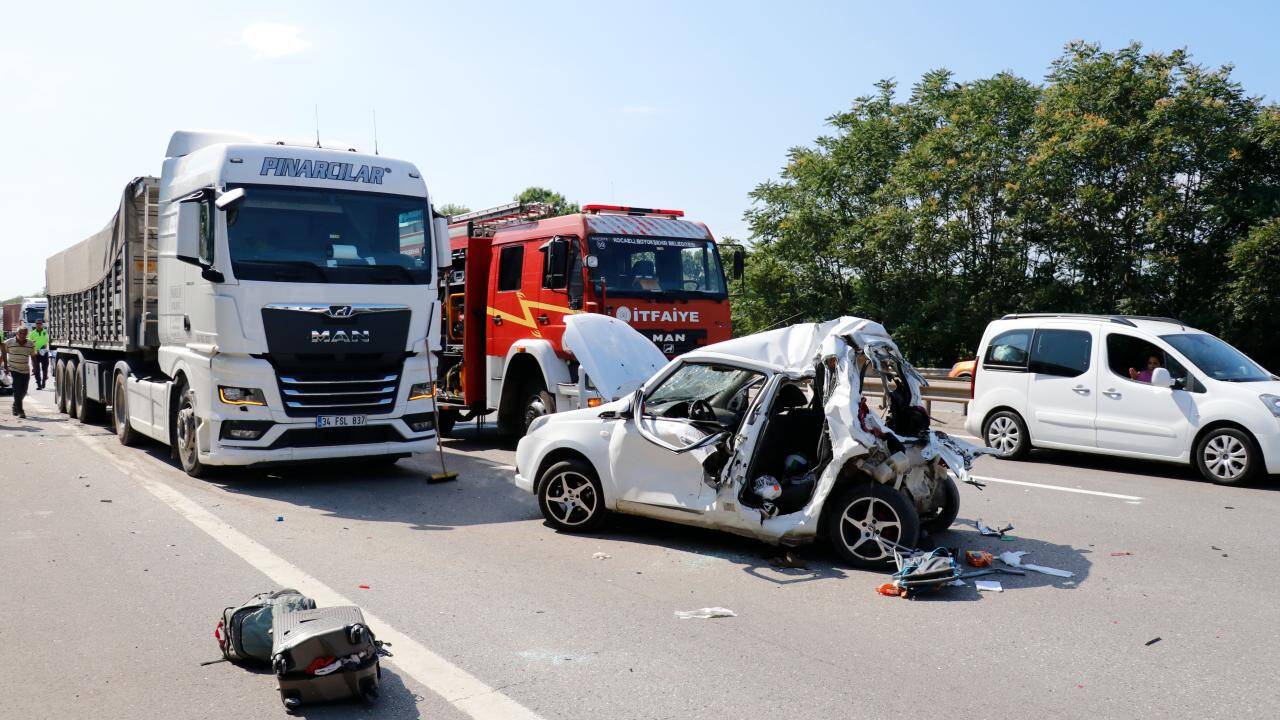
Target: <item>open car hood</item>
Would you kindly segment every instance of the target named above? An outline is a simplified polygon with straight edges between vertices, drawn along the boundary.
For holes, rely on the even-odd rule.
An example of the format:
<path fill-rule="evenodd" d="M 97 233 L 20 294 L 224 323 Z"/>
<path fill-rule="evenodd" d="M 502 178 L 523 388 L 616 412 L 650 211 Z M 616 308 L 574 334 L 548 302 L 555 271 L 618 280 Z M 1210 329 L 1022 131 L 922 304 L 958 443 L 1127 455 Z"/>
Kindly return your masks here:
<path fill-rule="evenodd" d="M 607 315 L 587 313 L 565 316 L 564 348 L 575 356 L 595 388 L 606 401 L 616 400 L 631 393 L 667 364 L 668 360 L 655 344 L 628 324 Z"/>

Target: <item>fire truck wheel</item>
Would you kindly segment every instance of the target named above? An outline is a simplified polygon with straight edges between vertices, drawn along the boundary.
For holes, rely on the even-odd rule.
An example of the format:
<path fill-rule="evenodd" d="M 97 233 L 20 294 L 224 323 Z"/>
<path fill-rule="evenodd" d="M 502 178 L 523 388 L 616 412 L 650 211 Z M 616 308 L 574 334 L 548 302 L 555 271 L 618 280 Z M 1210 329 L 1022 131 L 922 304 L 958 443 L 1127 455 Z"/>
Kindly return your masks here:
<path fill-rule="evenodd" d="M 523 395 L 525 399 L 522 408 L 522 423 L 520 427 L 522 436 L 527 432 L 529 427 L 536 418 L 555 412 L 555 400 L 547 391 L 541 379 L 536 379 L 527 385 Z"/>
<path fill-rule="evenodd" d="M 438 419 L 438 433 L 440 437 L 452 437 L 454 427 L 460 416 L 458 410 L 446 409 L 440 409 Z"/>

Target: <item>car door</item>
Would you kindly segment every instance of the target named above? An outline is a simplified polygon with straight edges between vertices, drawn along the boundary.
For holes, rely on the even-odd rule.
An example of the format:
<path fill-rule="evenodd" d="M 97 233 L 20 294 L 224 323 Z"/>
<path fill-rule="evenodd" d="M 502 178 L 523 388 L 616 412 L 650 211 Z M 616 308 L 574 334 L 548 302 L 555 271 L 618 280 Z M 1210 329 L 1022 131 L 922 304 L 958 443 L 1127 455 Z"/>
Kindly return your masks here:
<path fill-rule="evenodd" d="M 1026 418 L 1032 441 L 1080 447 L 1096 447 L 1095 417 L 1096 411 L 1095 402 L 1097 373 L 1095 330 L 1088 328 L 1043 327 L 1035 331 L 1028 363 L 1027 410 Z"/>
<path fill-rule="evenodd" d="M 1167 458 L 1177 458 L 1187 454 L 1198 418 L 1195 389 L 1197 385 L 1179 361 L 1160 345 L 1128 333 L 1107 331 L 1104 344 L 1105 360 L 1100 363 L 1096 418 L 1098 448 L 1139 453 Z M 1160 387 L 1130 377 L 1129 369 L 1142 367 L 1152 354 L 1162 360 L 1162 364 L 1176 381 L 1175 387 Z"/>
<path fill-rule="evenodd" d="M 645 390 L 643 412 L 626 421 L 610 438 L 610 472 L 620 504 L 627 504 L 631 512 L 653 515 L 655 510 L 672 510 L 700 514 L 711 509 L 716 492 L 704 482 L 704 462 L 716 450 L 714 444 L 685 452 L 677 451 L 733 429 L 709 423 L 695 422 L 686 417 L 672 417 L 667 414 L 681 415 L 679 405 L 689 399 L 717 398 L 725 389 L 749 379 L 741 375 L 759 376 L 754 371 L 724 363 L 685 362 L 678 365 L 654 386 Z"/>

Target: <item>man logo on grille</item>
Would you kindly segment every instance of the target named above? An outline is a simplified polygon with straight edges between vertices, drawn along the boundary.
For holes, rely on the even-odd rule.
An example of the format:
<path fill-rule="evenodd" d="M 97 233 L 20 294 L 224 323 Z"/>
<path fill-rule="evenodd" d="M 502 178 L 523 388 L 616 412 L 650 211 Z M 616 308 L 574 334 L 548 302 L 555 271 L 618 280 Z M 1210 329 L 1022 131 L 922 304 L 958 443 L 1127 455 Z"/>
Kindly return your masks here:
<path fill-rule="evenodd" d="M 327 313 L 330 317 L 339 318 L 344 318 L 351 317 L 353 310 L 351 305 L 330 305 Z"/>

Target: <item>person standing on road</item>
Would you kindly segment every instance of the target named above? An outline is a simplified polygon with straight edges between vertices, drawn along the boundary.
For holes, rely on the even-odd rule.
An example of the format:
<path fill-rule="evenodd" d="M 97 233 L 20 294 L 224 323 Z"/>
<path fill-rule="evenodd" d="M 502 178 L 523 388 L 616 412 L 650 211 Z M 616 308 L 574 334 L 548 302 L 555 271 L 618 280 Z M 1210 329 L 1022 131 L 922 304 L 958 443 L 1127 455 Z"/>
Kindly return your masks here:
<path fill-rule="evenodd" d="M 30 331 L 29 338 L 36 352 L 34 357 L 35 365 L 32 371 L 32 377 L 36 380 L 37 389 L 41 390 L 45 388 L 49 362 L 49 346 L 48 332 L 43 325 L 43 320 L 37 320 L 34 329 Z"/>
<path fill-rule="evenodd" d="M 20 418 L 26 418 L 22 403 L 29 386 L 31 367 L 31 359 L 35 352 L 34 346 L 28 339 L 28 331 L 26 327 L 20 327 L 14 337 L 10 338 L 0 345 L 0 360 L 6 363 L 11 375 L 13 384 L 13 414 Z"/>

